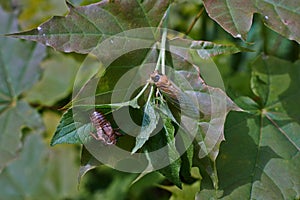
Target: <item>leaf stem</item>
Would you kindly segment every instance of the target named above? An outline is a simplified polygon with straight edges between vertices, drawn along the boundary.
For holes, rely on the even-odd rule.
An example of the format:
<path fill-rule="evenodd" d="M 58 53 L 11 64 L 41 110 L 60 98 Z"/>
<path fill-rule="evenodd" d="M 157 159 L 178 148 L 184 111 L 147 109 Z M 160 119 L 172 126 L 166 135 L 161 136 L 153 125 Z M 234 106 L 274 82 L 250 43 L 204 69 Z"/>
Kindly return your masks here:
<path fill-rule="evenodd" d="M 214 173 L 213 171 L 214 175 L 214 186 L 215 190 L 218 190 L 218 177 L 217 170 L 216 161 L 214 161 L 213 164 L 213 169 Z"/>
<path fill-rule="evenodd" d="M 151 86 L 148 98 L 146 104 L 146 105 L 150 102 L 153 92 L 154 88 L 155 87 Z"/>
<path fill-rule="evenodd" d="M 141 90 L 137 96 L 135 96 L 135 98 L 131 101 L 137 101 L 139 98 L 144 92 L 148 86 L 149 84 L 149 82 L 147 82 L 144 86 L 142 90 Z"/>
<path fill-rule="evenodd" d="M 117 109 L 118 109 L 124 106 L 130 106 L 134 108 L 138 108 L 140 107 L 137 102 L 141 95 L 142 95 L 149 85 L 149 82 L 147 82 L 144 86 L 142 90 L 138 93 L 138 95 L 134 97 L 135 98 L 129 101 L 120 103 L 108 104 L 108 105 Z M 149 94 L 148 100 L 150 96 L 151 98 L 151 96 L 153 92 L 152 89 L 153 91 L 153 85 Z"/>

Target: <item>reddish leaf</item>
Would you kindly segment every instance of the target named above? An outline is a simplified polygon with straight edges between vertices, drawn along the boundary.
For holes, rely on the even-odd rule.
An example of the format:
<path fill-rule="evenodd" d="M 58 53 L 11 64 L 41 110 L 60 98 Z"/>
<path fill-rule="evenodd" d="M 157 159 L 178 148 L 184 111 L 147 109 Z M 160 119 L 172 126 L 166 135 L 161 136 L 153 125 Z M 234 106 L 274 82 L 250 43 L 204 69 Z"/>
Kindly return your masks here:
<path fill-rule="evenodd" d="M 165 0 L 158 1 L 150 0 L 141 2 L 137 1 L 120 1 L 104 1 L 86 6 L 79 7 L 75 7 L 69 3 L 67 4 L 70 10 L 69 14 L 65 17 L 60 16 L 56 16 L 35 29 L 23 32 L 12 34 L 10 36 L 39 42 L 52 47 L 60 51 L 68 52 L 89 53 L 95 46 L 106 38 L 110 36 L 130 29 L 142 27 L 154 27 L 158 25 L 164 13 L 168 6 L 169 1 Z"/>
<path fill-rule="evenodd" d="M 218 23 L 228 32 L 232 35 L 237 38 L 241 38 L 245 39 L 247 32 L 251 29 L 253 14 L 258 13 L 264 16 L 264 23 L 269 27 L 280 34 L 290 39 L 295 41 L 300 42 L 300 11 L 299 13 L 300 6 L 299 1 L 295 0 L 289 0 L 277 1 L 273 0 L 267 1 L 238 0 L 227 0 L 223 1 L 215 0 L 204 0 L 204 5 L 210 17 Z"/>

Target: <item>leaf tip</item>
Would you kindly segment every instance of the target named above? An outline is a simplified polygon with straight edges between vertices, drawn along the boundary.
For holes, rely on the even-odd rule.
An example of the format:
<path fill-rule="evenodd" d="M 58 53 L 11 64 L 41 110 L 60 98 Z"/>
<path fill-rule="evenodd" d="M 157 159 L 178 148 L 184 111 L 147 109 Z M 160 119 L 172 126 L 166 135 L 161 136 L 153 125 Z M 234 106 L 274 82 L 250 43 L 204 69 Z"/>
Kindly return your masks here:
<path fill-rule="evenodd" d="M 131 152 L 131 156 L 132 155 L 135 153 L 136 153 L 139 148 L 138 149 L 136 145 Z"/>
<path fill-rule="evenodd" d="M 53 137 L 50 143 L 51 148 L 52 147 L 56 145 L 57 144 L 55 140 L 54 141 Z"/>
<path fill-rule="evenodd" d="M 69 9 L 75 8 L 74 7 L 74 6 L 70 1 L 66 0 L 66 4 Z"/>

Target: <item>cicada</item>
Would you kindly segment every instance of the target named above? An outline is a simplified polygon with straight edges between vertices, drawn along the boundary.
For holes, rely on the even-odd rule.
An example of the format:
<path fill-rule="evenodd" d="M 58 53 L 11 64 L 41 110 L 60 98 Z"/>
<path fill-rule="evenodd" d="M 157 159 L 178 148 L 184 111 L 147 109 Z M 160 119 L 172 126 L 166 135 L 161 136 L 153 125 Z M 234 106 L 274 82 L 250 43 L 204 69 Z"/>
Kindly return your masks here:
<path fill-rule="evenodd" d="M 92 133 L 90 133 L 92 137 L 93 137 L 97 140 L 102 140 L 105 144 L 109 145 L 116 144 L 117 140 L 117 136 L 120 136 L 121 134 L 113 129 L 110 122 L 107 120 L 106 119 L 102 113 L 95 111 L 90 115 L 90 119 L 92 123 L 96 130 L 96 135 Z"/>
<path fill-rule="evenodd" d="M 159 90 L 167 99 L 170 102 L 177 108 L 181 110 L 182 113 L 188 116 L 195 118 L 199 118 L 200 116 L 200 111 L 199 111 L 197 102 L 193 101 L 191 97 L 182 91 L 175 83 L 168 79 L 169 78 L 165 75 L 158 72 L 160 71 L 155 70 L 154 72 L 150 74 L 151 82 L 154 83 Z"/>

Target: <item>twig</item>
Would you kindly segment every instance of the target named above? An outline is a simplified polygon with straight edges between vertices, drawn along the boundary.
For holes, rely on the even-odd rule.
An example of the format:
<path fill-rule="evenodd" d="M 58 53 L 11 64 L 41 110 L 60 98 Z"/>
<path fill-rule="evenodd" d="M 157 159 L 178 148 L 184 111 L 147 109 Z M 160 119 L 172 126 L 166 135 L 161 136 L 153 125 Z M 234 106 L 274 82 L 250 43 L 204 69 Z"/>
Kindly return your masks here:
<path fill-rule="evenodd" d="M 185 34 L 188 35 L 190 33 L 197 21 L 201 16 L 204 10 L 204 6 L 203 8 L 202 6 L 200 10 L 194 19 L 192 23 L 187 30 Z"/>

